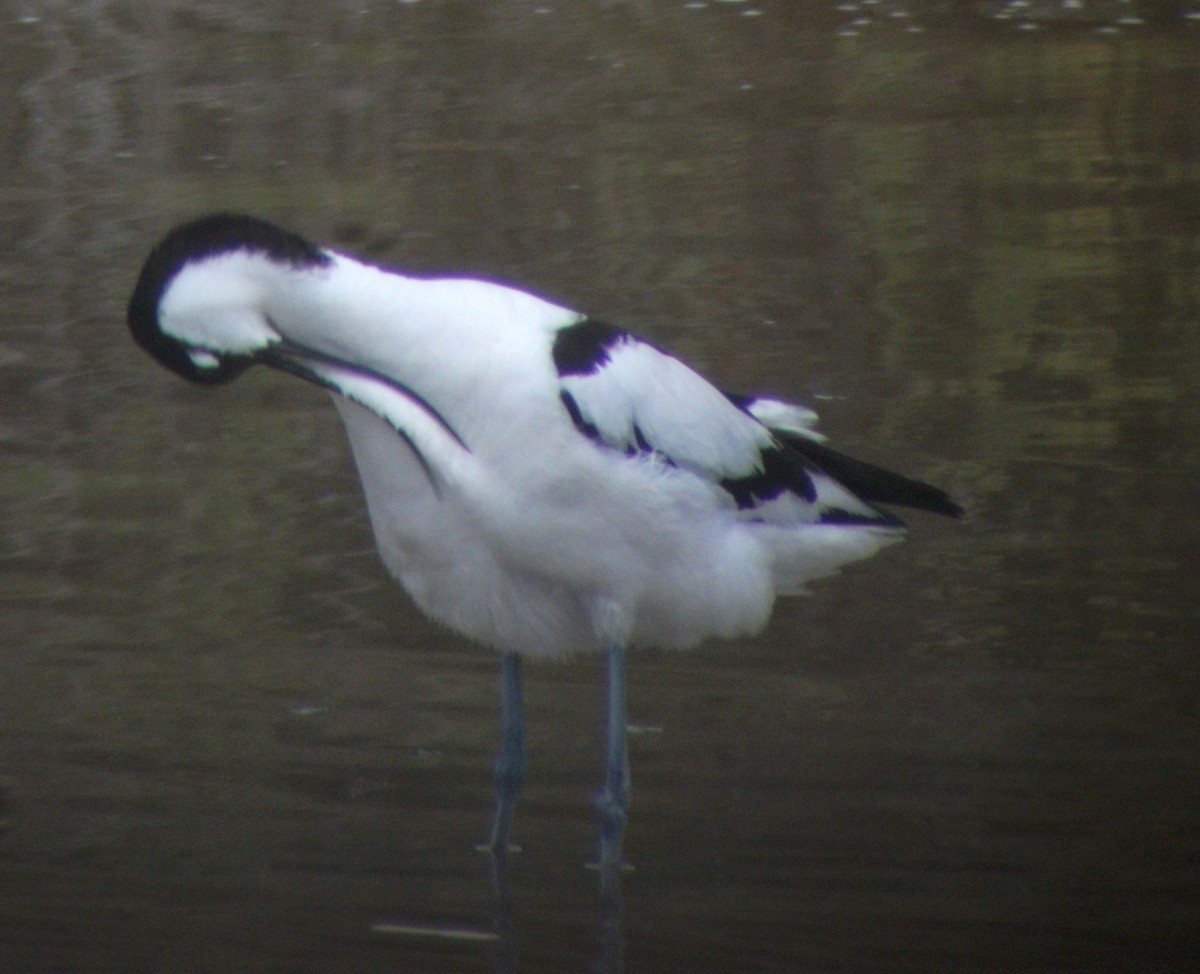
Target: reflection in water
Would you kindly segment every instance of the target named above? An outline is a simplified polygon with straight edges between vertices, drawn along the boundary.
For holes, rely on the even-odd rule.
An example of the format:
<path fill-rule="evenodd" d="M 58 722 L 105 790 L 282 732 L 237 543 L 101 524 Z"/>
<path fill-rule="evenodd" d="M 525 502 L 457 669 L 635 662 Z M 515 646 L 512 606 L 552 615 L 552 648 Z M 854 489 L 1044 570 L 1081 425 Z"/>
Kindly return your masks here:
<path fill-rule="evenodd" d="M 432 926 L 386 921 L 377 922 L 371 926 L 372 933 L 388 936 L 438 939 L 455 942 L 483 942 L 488 944 L 492 968 L 498 974 L 512 974 L 522 968 L 519 962 L 520 931 L 514 919 L 514 906 L 509 857 L 512 850 L 500 849 L 486 852 L 490 869 L 493 898 L 490 929 Z M 621 974 L 624 970 L 623 915 L 620 860 L 606 855 L 602 854 L 595 868 L 598 879 L 598 891 L 595 927 L 597 950 L 593 963 L 587 968 L 597 974 Z"/>
<path fill-rule="evenodd" d="M 624 970 L 623 910 L 621 885 L 623 864 L 619 855 L 612 855 L 602 848 L 598 865 L 599 879 L 599 900 L 597 914 L 597 937 L 599 948 L 595 969 L 603 974 L 618 974 Z"/>
<path fill-rule="evenodd" d="M 624 887 L 626 964 L 631 970 L 1164 969 L 1193 941 L 1197 787 L 1197 511 L 1200 117 L 1193 109 L 1197 59 L 1190 5 L 1095 3 L 1018 28 L 1067 4 L 859 4 L 797 2 L 715 3 L 242 3 L 12 4 L 5 12 L 0 289 L 0 796 L 0 967 L 11 970 L 481 970 L 479 947 L 369 934 L 372 917 L 480 930 L 492 896 L 468 843 L 485 832 L 486 760 L 494 745 L 494 669 L 407 610 L 376 563 L 353 476 L 329 404 L 279 383 L 253 382 L 204 410 L 145 363 L 123 335 L 123 304 L 146 241 L 185 216 L 216 208 L 251 210 L 411 270 L 481 274 L 564 297 L 675 348 L 733 389 L 769 389 L 816 405 L 837 441 L 951 487 L 970 502 L 964 531 L 924 524 L 899 561 L 883 559 L 784 607 L 763 639 L 687 656 L 633 658 L 630 711 L 664 732 L 633 739 L 639 783 Z M 593 953 L 598 878 L 581 869 L 595 835 L 587 806 L 598 752 L 594 670 L 585 665 L 530 671 L 530 750 L 539 774 L 526 786 L 510 912 L 526 969 L 580 970 Z"/>
<path fill-rule="evenodd" d="M 513 915 L 513 901 L 507 848 L 493 848 L 488 857 L 492 873 L 492 884 L 494 895 L 493 924 L 498 940 L 494 958 L 496 974 L 507 974 L 518 970 L 518 934 Z"/>

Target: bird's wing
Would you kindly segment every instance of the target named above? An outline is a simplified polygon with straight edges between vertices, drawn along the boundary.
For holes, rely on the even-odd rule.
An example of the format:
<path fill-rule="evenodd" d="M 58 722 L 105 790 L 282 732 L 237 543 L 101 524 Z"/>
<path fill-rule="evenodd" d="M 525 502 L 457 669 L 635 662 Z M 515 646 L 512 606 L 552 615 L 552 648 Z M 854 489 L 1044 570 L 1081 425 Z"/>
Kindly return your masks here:
<path fill-rule="evenodd" d="M 558 329 L 554 336 L 553 357 L 560 378 L 562 403 L 578 429 L 596 443 L 633 457 L 651 454 L 720 486 L 745 518 L 774 521 L 869 524 L 898 528 L 900 520 L 862 499 L 782 437 L 792 437 L 817 444 L 821 437 L 811 429 L 816 416 L 807 410 L 775 401 L 726 395 L 676 358 L 620 329 L 594 319 L 584 319 Z"/>

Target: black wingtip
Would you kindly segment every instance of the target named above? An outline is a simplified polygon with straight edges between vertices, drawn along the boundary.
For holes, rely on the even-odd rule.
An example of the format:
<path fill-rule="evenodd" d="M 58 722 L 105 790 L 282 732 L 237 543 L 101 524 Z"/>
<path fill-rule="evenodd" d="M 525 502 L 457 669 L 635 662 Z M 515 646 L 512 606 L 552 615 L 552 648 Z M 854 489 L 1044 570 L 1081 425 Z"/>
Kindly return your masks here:
<path fill-rule="evenodd" d="M 920 489 L 919 496 L 915 494 L 909 495 L 911 499 L 903 500 L 890 500 L 880 499 L 879 503 L 890 503 L 954 518 L 964 517 L 965 509 L 954 501 L 943 491 L 930 485 L 909 479 L 908 483 Z"/>
<path fill-rule="evenodd" d="M 931 485 L 847 456 L 809 438 L 775 429 L 775 436 L 866 502 L 910 508 L 955 518 L 962 517 L 966 511 L 944 491 Z"/>

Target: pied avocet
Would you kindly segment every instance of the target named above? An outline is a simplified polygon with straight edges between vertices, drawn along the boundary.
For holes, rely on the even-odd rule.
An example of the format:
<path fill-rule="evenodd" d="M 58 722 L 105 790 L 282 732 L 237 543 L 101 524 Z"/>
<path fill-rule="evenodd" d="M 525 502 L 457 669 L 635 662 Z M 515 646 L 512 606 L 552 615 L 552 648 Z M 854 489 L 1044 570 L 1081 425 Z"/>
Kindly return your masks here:
<path fill-rule="evenodd" d="M 465 636 L 499 651 L 502 676 L 502 736 L 490 849 L 505 851 L 524 765 L 521 659 L 605 651 L 609 668 L 607 770 L 601 797 L 602 860 L 618 862 L 628 799 L 624 657 L 627 646 L 689 647 L 707 638 L 754 634 L 767 623 L 774 599 L 901 539 L 905 526 L 877 504 L 901 505 L 954 516 L 962 510 L 941 490 L 837 453 L 824 445 L 809 410 L 774 400 L 725 394 L 667 352 L 621 329 L 511 288 L 478 280 L 417 279 L 361 262 L 253 217 L 220 213 L 179 226 L 158 243 L 145 262 L 129 305 L 128 320 L 134 339 L 163 365 L 193 382 L 220 385 L 260 362 L 329 389 L 346 427 L 382 560 L 425 613 Z"/>

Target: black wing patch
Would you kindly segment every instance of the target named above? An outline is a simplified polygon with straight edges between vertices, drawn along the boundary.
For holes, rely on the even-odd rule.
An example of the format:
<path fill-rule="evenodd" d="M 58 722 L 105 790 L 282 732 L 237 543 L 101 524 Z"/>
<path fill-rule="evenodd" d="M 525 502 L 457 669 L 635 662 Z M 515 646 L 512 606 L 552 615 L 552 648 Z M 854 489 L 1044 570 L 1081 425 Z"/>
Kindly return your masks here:
<path fill-rule="evenodd" d="M 607 447 L 611 445 L 606 443 L 598 428 L 584 418 L 576 400 L 568 390 L 561 390 L 560 397 L 573 423 L 578 430 L 598 445 Z M 633 443 L 625 447 L 625 455 L 630 456 L 659 452 L 649 443 L 640 427 L 636 423 L 632 425 Z M 673 466 L 671 459 L 660 453 L 664 461 Z"/>
<path fill-rule="evenodd" d="M 742 477 L 721 479 L 720 486 L 733 497 L 740 511 L 754 511 L 789 492 L 816 507 L 817 522 L 822 524 L 867 525 L 903 527 L 905 523 L 893 514 L 870 503 L 871 498 L 864 496 L 839 478 L 813 463 L 784 442 L 761 451 L 760 457 L 761 470 Z M 830 481 L 844 489 L 844 507 L 829 496 L 831 488 Z M 822 488 L 821 479 L 828 485 Z"/>
<path fill-rule="evenodd" d="M 760 455 L 761 469 L 742 477 L 722 479 L 719 485 L 733 497 L 739 509 L 750 509 L 779 496 L 786 491 L 790 491 L 810 502 L 815 502 L 817 496 L 815 486 L 800 456 L 784 447 L 772 446 L 762 451 Z"/>
<path fill-rule="evenodd" d="M 576 400 L 567 390 L 560 391 L 560 397 L 573 423 L 578 430 L 594 442 L 603 445 L 603 439 L 597 427 L 584 418 Z"/>
<path fill-rule="evenodd" d="M 553 360 L 560 377 L 572 375 L 588 375 L 596 372 L 608 362 L 610 357 L 609 350 L 629 337 L 629 333 L 615 326 L 590 318 L 586 318 L 579 322 L 560 329 L 556 335 L 552 350 Z"/>

